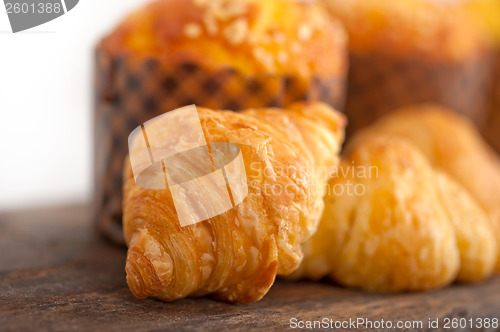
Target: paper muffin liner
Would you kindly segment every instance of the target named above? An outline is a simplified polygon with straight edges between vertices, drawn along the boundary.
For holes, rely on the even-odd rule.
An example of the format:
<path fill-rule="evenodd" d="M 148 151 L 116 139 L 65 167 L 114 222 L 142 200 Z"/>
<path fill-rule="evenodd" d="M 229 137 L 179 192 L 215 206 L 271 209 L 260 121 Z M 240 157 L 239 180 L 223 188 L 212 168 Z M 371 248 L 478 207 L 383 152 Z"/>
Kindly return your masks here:
<path fill-rule="evenodd" d="M 497 54 L 496 62 L 495 75 L 495 82 L 494 86 L 491 100 L 491 104 L 488 122 L 487 127 L 487 136 L 488 140 L 497 152 L 500 153 L 500 49 Z"/>
<path fill-rule="evenodd" d="M 213 71 L 208 71 L 196 64 L 188 62 L 176 65 L 170 65 L 155 59 L 140 60 L 129 56 L 112 57 L 103 51 L 97 49 L 95 63 L 95 163 L 94 167 L 95 191 L 94 214 L 99 231 L 115 242 L 123 243 L 121 220 L 122 216 L 122 173 L 125 158 L 128 152 L 128 135 L 138 126 L 150 119 L 169 111 L 188 105 L 194 105 L 216 109 L 238 110 L 259 107 L 285 107 L 294 101 L 322 101 L 339 110 L 343 108 L 345 96 L 345 74 L 334 77 L 315 77 L 307 81 L 298 77 L 269 75 L 249 76 L 230 68 Z"/>
<path fill-rule="evenodd" d="M 350 69 L 348 81 L 348 92 L 345 110 L 349 120 L 348 135 L 362 128 L 371 124 L 384 115 L 401 107 L 419 103 L 436 103 L 450 108 L 470 118 L 479 128 L 483 129 L 486 121 L 488 110 L 488 92 L 492 84 L 491 74 L 493 63 L 492 57 L 487 51 L 479 56 L 466 61 L 456 62 L 433 59 L 417 58 L 394 58 L 372 54 L 366 55 L 360 55 L 350 54 Z"/>

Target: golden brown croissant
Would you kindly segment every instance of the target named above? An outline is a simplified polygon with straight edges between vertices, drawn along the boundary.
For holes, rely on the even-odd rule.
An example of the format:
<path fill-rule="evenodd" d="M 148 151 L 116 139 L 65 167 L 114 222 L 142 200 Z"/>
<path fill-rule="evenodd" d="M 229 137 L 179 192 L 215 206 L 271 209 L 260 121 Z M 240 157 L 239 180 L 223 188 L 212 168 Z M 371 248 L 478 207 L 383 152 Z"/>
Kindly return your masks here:
<path fill-rule="evenodd" d="M 436 184 L 441 188 L 440 192 L 441 202 L 446 212 L 448 217 L 452 222 L 455 230 L 455 234 L 460 257 L 460 266 L 459 273 L 456 280 L 462 282 L 475 282 L 480 281 L 488 277 L 493 273 L 498 257 L 498 243 L 495 237 L 493 224 L 487 214 L 465 188 L 445 174 L 437 171 L 437 177 Z"/>
<path fill-rule="evenodd" d="M 335 167 L 338 163 L 338 155 L 343 139 L 345 120 L 342 115 L 324 104 L 297 104 L 286 110 L 276 109 L 254 109 L 238 113 L 198 108 L 198 114 L 208 142 L 231 142 L 240 146 L 245 166 L 248 188 L 248 194 L 242 203 L 220 215 L 192 225 L 180 227 L 170 190 L 158 190 L 144 189 L 136 185 L 129 163 L 126 163 L 124 174 L 124 235 L 129 247 L 126 266 L 128 284 L 134 295 L 139 298 L 151 296 L 167 301 L 175 300 L 188 296 L 200 296 L 209 294 L 218 299 L 231 302 L 248 303 L 261 299 L 273 284 L 276 274 L 288 274 L 296 269 L 302 258 L 301 246 L 315 231 L 323 209 L 323 198 L 327 179 L 326 174 L 317 170 Z M 159 132 L 147 135 L 150 141 L 156 140 L 166 133 Z"/>
<path fill-rule="evenodd" d="M 425 290 L 447 285 L 457 278 L 464 281 L 473 281 L 483 279 L 491 274 L 496 260 L 496 244 L 488 217 L 484 212 L 471 198 L 467 192 L 445 175 L 436 172 L 422 154 L 408 142 L 389 136 L 371 135 L 351 146 L 350 153 L 343 158 L 337 175 L 330 180 L 325 201 L 325 211 L 317 232 L 304 246 L 304 258 L 302 266 L 291 276 L 295 278 L 303 277 L 318 279 L 327 276 L 341 284 L 371 291 L 383 291 L 388 292 Z"/>
<path fill-rule="evenodd" d="M 434 167 L 446 173 L 468 190 L 471 195 L 477 202 L 489 215 L 495 228 L 496 241 L 500 244 L 500 160 L 498 156 L 484 141 L 476 129 L 465 119 L 444 108 L 430 105 L 421 106 L 415 106 L 400 110 L 385 117 L 375 124 L 358 133 L 352 140 L 352 145 L 357 145 L 356 140 L 363 140 L 376 133 L 395 135 L 402 137 L 412 142 L 428 159 Z M 500 272 L 500 258 L 497 263 L 496 270 Z"/>

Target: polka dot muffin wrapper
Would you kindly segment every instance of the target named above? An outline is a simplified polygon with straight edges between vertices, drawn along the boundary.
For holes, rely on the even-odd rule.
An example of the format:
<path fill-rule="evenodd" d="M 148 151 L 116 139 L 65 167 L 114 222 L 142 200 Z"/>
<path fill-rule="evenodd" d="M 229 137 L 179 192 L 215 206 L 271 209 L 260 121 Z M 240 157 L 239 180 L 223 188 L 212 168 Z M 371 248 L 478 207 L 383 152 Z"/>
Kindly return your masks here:
<path fill-rule="evenodd" d="M 488 121 L 487 127 L 488 131 L 488 139 L 492 146 L 500 153 L 500 48 L 497 52 L 496 64 L 495 73 L 495 83 L 493 88 L 493 92 L 491 98 L 491 106 Z"/>
<path fill-rule="evenodd" d="M 191 104 L 216 109 L 238 110 L 257 107 L 284 107 L 296 101 L 322 101 L 342 111 L 345 97 L 345 74 L 338 77 L 315 77 L 308 81 L 294 77 L 284 77 L 269 75 L 249 76 L 229 68 L 216 71 L 207 71 L 194 63 L 185 63 L 173 66 L 154 59 L 140 60 L 125 56 L 112 57 L 97 49 L 95 63 L 95 163 L 94 167 L 95 187 L 94 215 L 99 231 L 114 242 L 123 243 L 121 222 L 122 214 L 122 177 L 124 161 L 128 151 L 127 138 L 132 130 L 146 121 L 166 112 Z"/>
<path fill-rule="evenodd" d="M 470 118 L 479 128 L 483 129 L 486 121 L 488 104 L 488 92 L 492 85 L 492 57 L 487 51 L 480 56 L 463 62 L 441 61 L 433 59 L 417 58 L 398 58 L 371 54 L 367 55 L 361 55 L 351 54 L 350 59 L 351 66 L 348 81 L 348 92 L 345 110 L 349 120 L 348 135 L 371 124 L 384 115 L 401 107 L 421 103 L 436 103 L 450 108 Z"/>

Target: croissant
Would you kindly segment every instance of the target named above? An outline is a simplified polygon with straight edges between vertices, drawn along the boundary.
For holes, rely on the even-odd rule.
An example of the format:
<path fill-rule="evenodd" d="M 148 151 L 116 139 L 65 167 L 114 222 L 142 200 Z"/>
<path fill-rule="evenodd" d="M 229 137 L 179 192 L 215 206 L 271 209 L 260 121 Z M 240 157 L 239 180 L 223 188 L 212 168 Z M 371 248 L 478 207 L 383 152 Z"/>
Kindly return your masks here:
<path fill-rule="evenodd" d="M 140 188 L 135 182 L 130 163 L 126 163 L 124 169 L 123 227 L 128 250 L 126 263 L 127 281 L 130 289 L 137 298 L 154 297 L 166 301 L 171 301 L 189 296 L 211 296 L 224 302 L 249 303 L 261 299 L 272 285 L 277 274 L 284 275 L 293 272 L 302 260 L 302 245 L 315 231 L 324 207 L 323 198 L 326 189 L 327 175 L 324 171 L 338 165 L 340 147 L 344 138 L 345 117 L 329 107 L 319 103 L 301 103 L 290 106 L 287 110 L 269 108 L 247 110 L 238 113 L 197 108 L 200 122 L 208 142 L 231 142 L 240 146 L 249 193 L 241 203 L 221 214 L 204 221 L 181 227 L 177 216 L 170 189 L 156 190 Z M 149 142 L 164 139 L 166 132 L 148 133 Z"/>
<path fill-rule="evenodd" d="M 482 138 L 479 133 L 468 120 L 443 107 L 428 105 L 422 105 L 405 108 L 388 115 L 373 125 L 358 133 L 352 140 L 352 145 L 356 145 L 356 140 L 363 140 L 376 133 L 396 135 L 412 142 L 428 159 L 434 167 L 446 173 L 468 190 L 471 195 L 490 217 L 494 227 L 494 233 L 500 245 L 500 160 L 498 156 Z M 496 265 L 496 271 L 500 272 L 500 257 Z"/>
<path fill-rule="evenodd" d="M 349 154 L 343 157 L 337 176 L 331 178 L 325 200 L 325 211 L 315 235 L 304 244 L 304 259 L 301 266 L 291 277 L 317 279 L 327 276 L 340 284 L 370 291 L 387 292 L 425 290 L 444 286 L 456 279 L 464 281 L 475 281 L 483 279 L 491 274 L 497 258 L 496 245 L 491 224 L 485 212 L 473 201 L 468 192 L 444 174 L 436 172 L 417 148 L 399 138 L 381 135 L 367 135 L 355 145 L 351 145 Z"/>

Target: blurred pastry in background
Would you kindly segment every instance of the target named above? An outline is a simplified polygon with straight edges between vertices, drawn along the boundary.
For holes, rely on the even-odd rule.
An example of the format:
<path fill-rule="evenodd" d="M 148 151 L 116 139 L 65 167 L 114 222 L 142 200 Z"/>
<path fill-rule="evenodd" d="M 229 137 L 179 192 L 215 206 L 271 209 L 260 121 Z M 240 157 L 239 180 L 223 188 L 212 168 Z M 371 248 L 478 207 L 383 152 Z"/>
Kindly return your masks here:
<path fill-rule="evenodd" d="M 500 21 L 499 17 L 500 13 L 500 0 L 466 0 L 461 2 L 462 3 L 466 11 L 476 22 L 486 36 L 486 37 L 491 39 L 491 42 L 497 46 L 499 46 L 500 40 Z"/>
<path fill-rule="evenodd" d="M 486 128 L 486 136 L 488 140 L 499 153 L 500 151 L 500 0 L 471 0 L 463 2 L 467 11 L 477 22 L 496 49 L 496 68 L 494 72 L 495 79 L 492 96 L 491 97 L 491 105 Z"/>
<path fill-rule="evenodd" d="M 297 100 L 323 101 L 341 110 L 344 100 L 344 83 L 347 70 L 347 43 L 345 31 L 340 23 L 329 18 L 323 7 L 317 4 L 283 0 L 157 0 L 132 13 L 98 44 L 96 54 L 95 174 L 96 196 L 95 211 L 99 229 L 116 242 L 123 242 L 121 223 L 121 204 L 122 168 L 127 149 L 127 139 L 130 132 L 142 123 L 168 111 L 191 104 L 218 109 L 238 110 L 254 107 L 286 106 Z"/>
<path fill-rule="evenodd" d="M 488 100 L 488 92 L 492 83 L 491 72 L 493 64 L 491 46 L 473 20 L 457 2 L 418 0 L 400 0 L 396 1 L 376 0 L 321 0 L 333 18 L 339 18 L 344 24 L 349 36 L 350 66 L 346 112 L 349 118 L 348 135 L 376 121 L 381 116 L 398 108 L 416 103 L 431 102 L 442 104 L 468 117 L 479 127 L 484 126 L 487 114 Z"/>
<path fill-rule="evenodd" d="M 224 213 L 197 223 L 181 227 L 169 187 L 164 190 L 143 189 L 137 185 L 128 162 L 124 170 L 124 232 L 128 250 L 126 268 L 128 286 L 137 298 L 155 297 L 168 302 L 189 296 L 211 295 L 220 300 L 239 303 L 249 303 L 261 299 L 273 284 L 277 274 L 285 275 L 294 271 L 303 259 L 301 246 L 315 231 L 324 207 L 323 199 L 328 178 L 322 170 L 334 168 L 338 165 L 340 148 L 343 142 L 345 117 L 322 103 L 305 104 L 299 103 L 285 109 L 270 108 L 245 110 L 239 113 L 198 108 L 198 113 L 207 142 L 230 142 L 239 146 L 243 157 L 248 194 L 242 202 Z M 148 140 L 160 143 L 159 150 L 168 144 L 163 131 L 148 131 Z M 203 160 L 187 158 L 186 173 L 202 164 Z M 201 210 L 193 209 L 191 213 L 198 214 Z M 163 175 L 157 181 L 164 184 Z"/>
<path fill-rule="evenodd" d="M 375 134 L 391 135 L 406 139 L 416 146 L 436 169 L 445 173 L 463 186 L 491 218 L 497 241 L 500 245 L 500 158 L 483 139 L 478 131 L 466 118 L 456 115 L 451 111 L 441 107 L 429 105 L 421 105 L 398 110 L 385 117 L 373 125 L 358 133 L 347 147 L 347 151 L 357 146 L 358 141 L 364 141 Z M 500 272 L 500 258 L 495 269 Z"/>
<path fill-rule="evenodd" d="M 304 259 L 300 267 L 292 276 L 298 278 L 321 279 L 325 276 L 343 285 L 378 292 L 420 291 L 446 286 L 454 281 L 473 282 L 485 279 L 491 275 L 497 259 L 497 245 L 489 217 L 463 188 L 446 175 L 435 170 L 423 154 L 412 144 L 395 136 L 380 135 L 376 132 L 365 135 L 352 144 L 348 153 L 343 158 L 337 175 L 330 180 L 325 201 L 325 211 L 317 231 L 304 246 Z"/>

